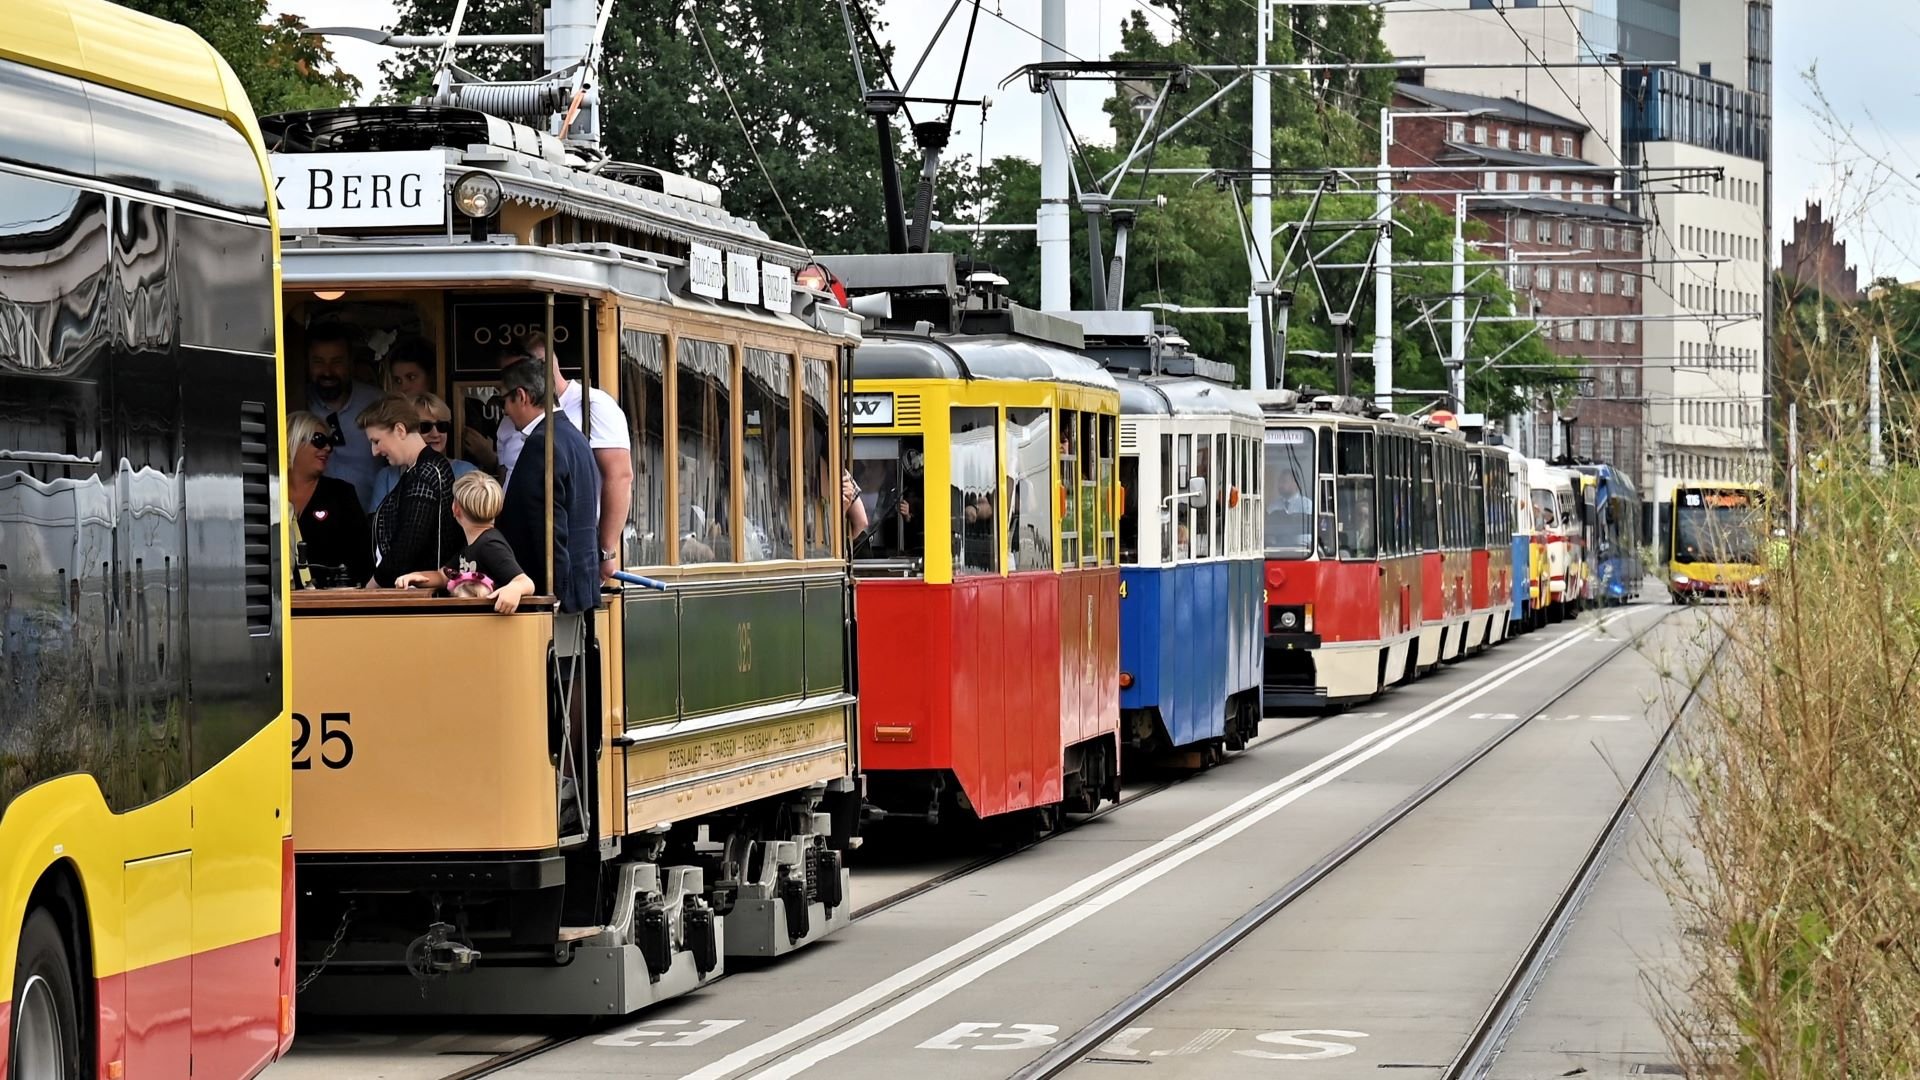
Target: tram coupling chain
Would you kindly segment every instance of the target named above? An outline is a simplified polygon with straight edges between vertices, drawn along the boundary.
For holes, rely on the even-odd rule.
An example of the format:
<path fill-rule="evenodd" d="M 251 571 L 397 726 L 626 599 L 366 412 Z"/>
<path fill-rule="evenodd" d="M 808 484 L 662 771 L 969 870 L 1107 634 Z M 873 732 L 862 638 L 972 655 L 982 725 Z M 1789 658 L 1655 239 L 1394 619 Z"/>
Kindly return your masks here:
<path fill-rule="evenodd" d="M 311 972 L 306 975 L 298 984 L 295 991 L 296 996 L 302 993 L 322 974 L 341 946 L 348 929 L 354 910 L 353 904 L 349 902 L 343 912 L 335 934 Z"/>

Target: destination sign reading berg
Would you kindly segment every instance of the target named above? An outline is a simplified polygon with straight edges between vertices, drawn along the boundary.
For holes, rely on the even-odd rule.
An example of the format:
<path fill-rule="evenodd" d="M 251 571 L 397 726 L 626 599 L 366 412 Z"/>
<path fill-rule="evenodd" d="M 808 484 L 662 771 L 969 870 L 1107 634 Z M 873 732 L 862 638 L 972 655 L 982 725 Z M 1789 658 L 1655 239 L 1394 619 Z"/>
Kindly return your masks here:
<path fill-rule="evenodd" d="M 442 225 L 446 219 L 445 156 L 441 150 L 270 155 L 274 173 L 279 225 L 286 228 L 305 229 Z"/>

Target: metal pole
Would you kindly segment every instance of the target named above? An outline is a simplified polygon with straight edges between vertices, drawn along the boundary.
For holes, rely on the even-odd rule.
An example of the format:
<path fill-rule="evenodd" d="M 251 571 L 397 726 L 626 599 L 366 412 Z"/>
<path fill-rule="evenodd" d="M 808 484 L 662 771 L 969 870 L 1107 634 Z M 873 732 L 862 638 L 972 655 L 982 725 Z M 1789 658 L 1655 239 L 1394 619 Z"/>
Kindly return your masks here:
<path fill-rule="evenodd" d="M 560 596 L 558 584 L 554 579 L 555 554 L 553 533 L 554 511 L 554 484 L 553 461 L 555 438 L 553 429 L 555 402 L 552 369 L 557 366 L 555 338 L 555 294 L 548 292 L 545 297 L 545 335 L 547 359 L 535 362 L 544 365 L 543 433 L 545 437 L 542 467 L 544 471 L 545 525 L 542 541 L 545 555 L 545 582 L 548 595 Z"/>
<path fill-rule="evenodd" d="M 1799 519 L 1799 494 L 1798 489 L 1800 464 L 1798 432 L 1797 402 L 1788 402 L 1788 425 L 1787 440 L 1788 466 L 1787 470 L 1789 514 L 1788 526 L 1790 535 L 1797 534 Z"/>
<path fill-rule="evenodd" d="M 1449 385 L 1453 390 L 1457 408 L 1464 409 L 1464 371 L 1466 344 L 1465 257 L 1464 227 L 1466 219 L 1466 197 L 1456 197 L 1451 294 L 1452 326 L 1449 368 Z"/>
<path fill-rule="evenodd" d="M 1882 450 L 1881 393 L 1881 353 L 1877 336 L 1871 342 L 1868 421 L 1869 429 L 1870 468 L 1877 473 L 1884 469 L 1885 462 Z"/>
<path fill-rule="evenodd" d="M 1047 311 L 1068 311 L 1072 308 L 1071 293 L 1068 152 L 1062 116 L 1056 100 L 1057 86 L 1050 81 L 1043 95 L 1041 197 L 1036 219 L 1037 242 L 1041 257 L 1041 309 Z M 1042 61 L 1063 62 L 1068 58 L 1061 47 L 1066 35 L 1066 0 L 1042 0 Z"/>
<path fill-rule="evenodd" d="M 1376 303 L 1373 352 L 1374 366 L 1375 404 L 1382 409 L 1391 410 L 1394 379 L 1392 348 L 1392 211 L 1391 174 L 1388 170 L 1392 135 L 1392 114 L 1389 106 L 1380 109 L 1380 171 L 1377 177 L 1376 214 L 1381 222 L 1375 279 Z"/>
<path fill-rule="evenodd" d="M 1257 170 L 1252 182 L 1251 212 L 1254 253 L 1250 270 L 1252 281 L 1259 282 L 1277 277 L 1272 268 L 1272 176 L 1265 171 L 1271 168 L 1271 75 L 1262 69 L 1254 74 L 1252 89 L 1252 167 Z M 1250 350 L 1249 375 L 1251 389 L 1266 390 L 1270 358 L 1266 356 L 1267 336 L 1264 304 L 1256 289 L 1249 296 Z M 1256 18 L 1256 64 L 1263 66 L 1267 64 L 1267 44 L 1273 14 L 1271 0 L 1260 0 Z"/>

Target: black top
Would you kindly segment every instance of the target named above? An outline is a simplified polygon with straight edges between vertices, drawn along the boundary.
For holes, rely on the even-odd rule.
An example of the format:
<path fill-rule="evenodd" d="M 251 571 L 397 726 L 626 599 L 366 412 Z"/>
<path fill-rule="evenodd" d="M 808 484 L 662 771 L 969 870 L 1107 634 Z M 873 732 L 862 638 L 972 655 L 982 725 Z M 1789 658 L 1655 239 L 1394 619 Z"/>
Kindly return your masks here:
<path fill-rule="evenodd" d="M 399 577 L 409 573 L 443 568 L 452 553 L 464 546 L 464 535 L 451 513 L 453 471 L 447 458 L 430 447 L 424 448 L 413 466 L 409 468 L 375 512 L 374 537 L 375 564 L 372 577 L 383 587 L 393 587 Z"/>
<path fill-rule="evenodd" d="M 296 552 L 295 559 L 315 567 L 314 584 L 323 587 L 363 587 L 372 574 L 368 524 L 354 486 L 343 479 L 321 476 L 297 523 L 305 554 Z M 344 578 L 337 569 L 330 573 L 322 568 L 344 568 Z"/>
<path fill-rule="evenodd" d="M 490 528 L 478 537 L 468 543 L 444 570 L 450 582 L 464 574 L 477 573 L 488 579 L 496 590 L 504 587 L 524 572 L 507 540 L 497 528 Z"/>
<path fill-rule="evenodd" d="M 551 423 L 556 434 L 553 450 L 553 516 L 549 527 L 546 510 L 544 458 L 549 426 L 544 422 L 536 426 L 526 441 L 506 487 L 504 507 L 497 525 L 539 593 L 557 596 L 561 612 L 587 611 L 597 604 L 600 578 L 598 532 L 600 475 L 587 440 L 564 414 L 556 412 Z M 547 537 L 552 536 L 555 583 L 551 589 L 545 579 Z"/>

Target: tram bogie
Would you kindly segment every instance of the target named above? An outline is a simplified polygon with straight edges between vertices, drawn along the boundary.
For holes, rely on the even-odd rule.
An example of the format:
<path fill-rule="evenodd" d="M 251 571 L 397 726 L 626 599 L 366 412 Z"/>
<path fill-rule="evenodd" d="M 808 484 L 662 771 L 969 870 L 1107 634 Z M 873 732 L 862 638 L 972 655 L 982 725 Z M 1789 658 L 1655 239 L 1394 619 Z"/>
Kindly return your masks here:
<path fill-rule="evenodd" d="M 396 152 L 415 170 L 425 150 L 447 162 L 423 179 L 444 217 L 415 236 L 348 216 L 284 243 L 284 310 L 295 341 L 346 328 L 354 359 L 378 377 L 401 355 L 423 362 L 450 411 L 448 449 L 483 471 L 502 467 L 501 365 L 541 344 L 553 369 L 581 390 L 569 407 L 552 379 L 552 422 L 574 424 L 592 442 L 598 503 L 601 545 L 648 584 L 588 590 L 592 605 L 531 597 L 514 614 L 420 590 L 337 588 L 294 592 L 294 708 L 311 722 L 295 745 L 303 1009 L 343 1011 L 617 1015 L 688 992 L 723 974 L 729 960 L 774 958 L 846 926 L 851 915 L 843 853 L 858 842 L 859 800 L 851 652 L 853 603 L 837 505 L 846 353 L 859 341 L 859 320 L 824 295 L 790 288 L 805 253 L 773 242 L 690 181 L 664 193 L 626 183 L 624 165 L 588 172 L 553 138 L 461 109 L 372 109 L 293 114 L 267 124 L 290 168 L 325 167 L 336 152 L 374 171 Z M 450 228 L 460 184 L 494 191 L 486 216 Z M 547 457 L 530 453 L 510 468 L 546 473 Z M 732 290 L 708 276 L 715 263 L 733 265 Z M 304 383 L 306 356 L 293 349 L 294 376 Z"/>

